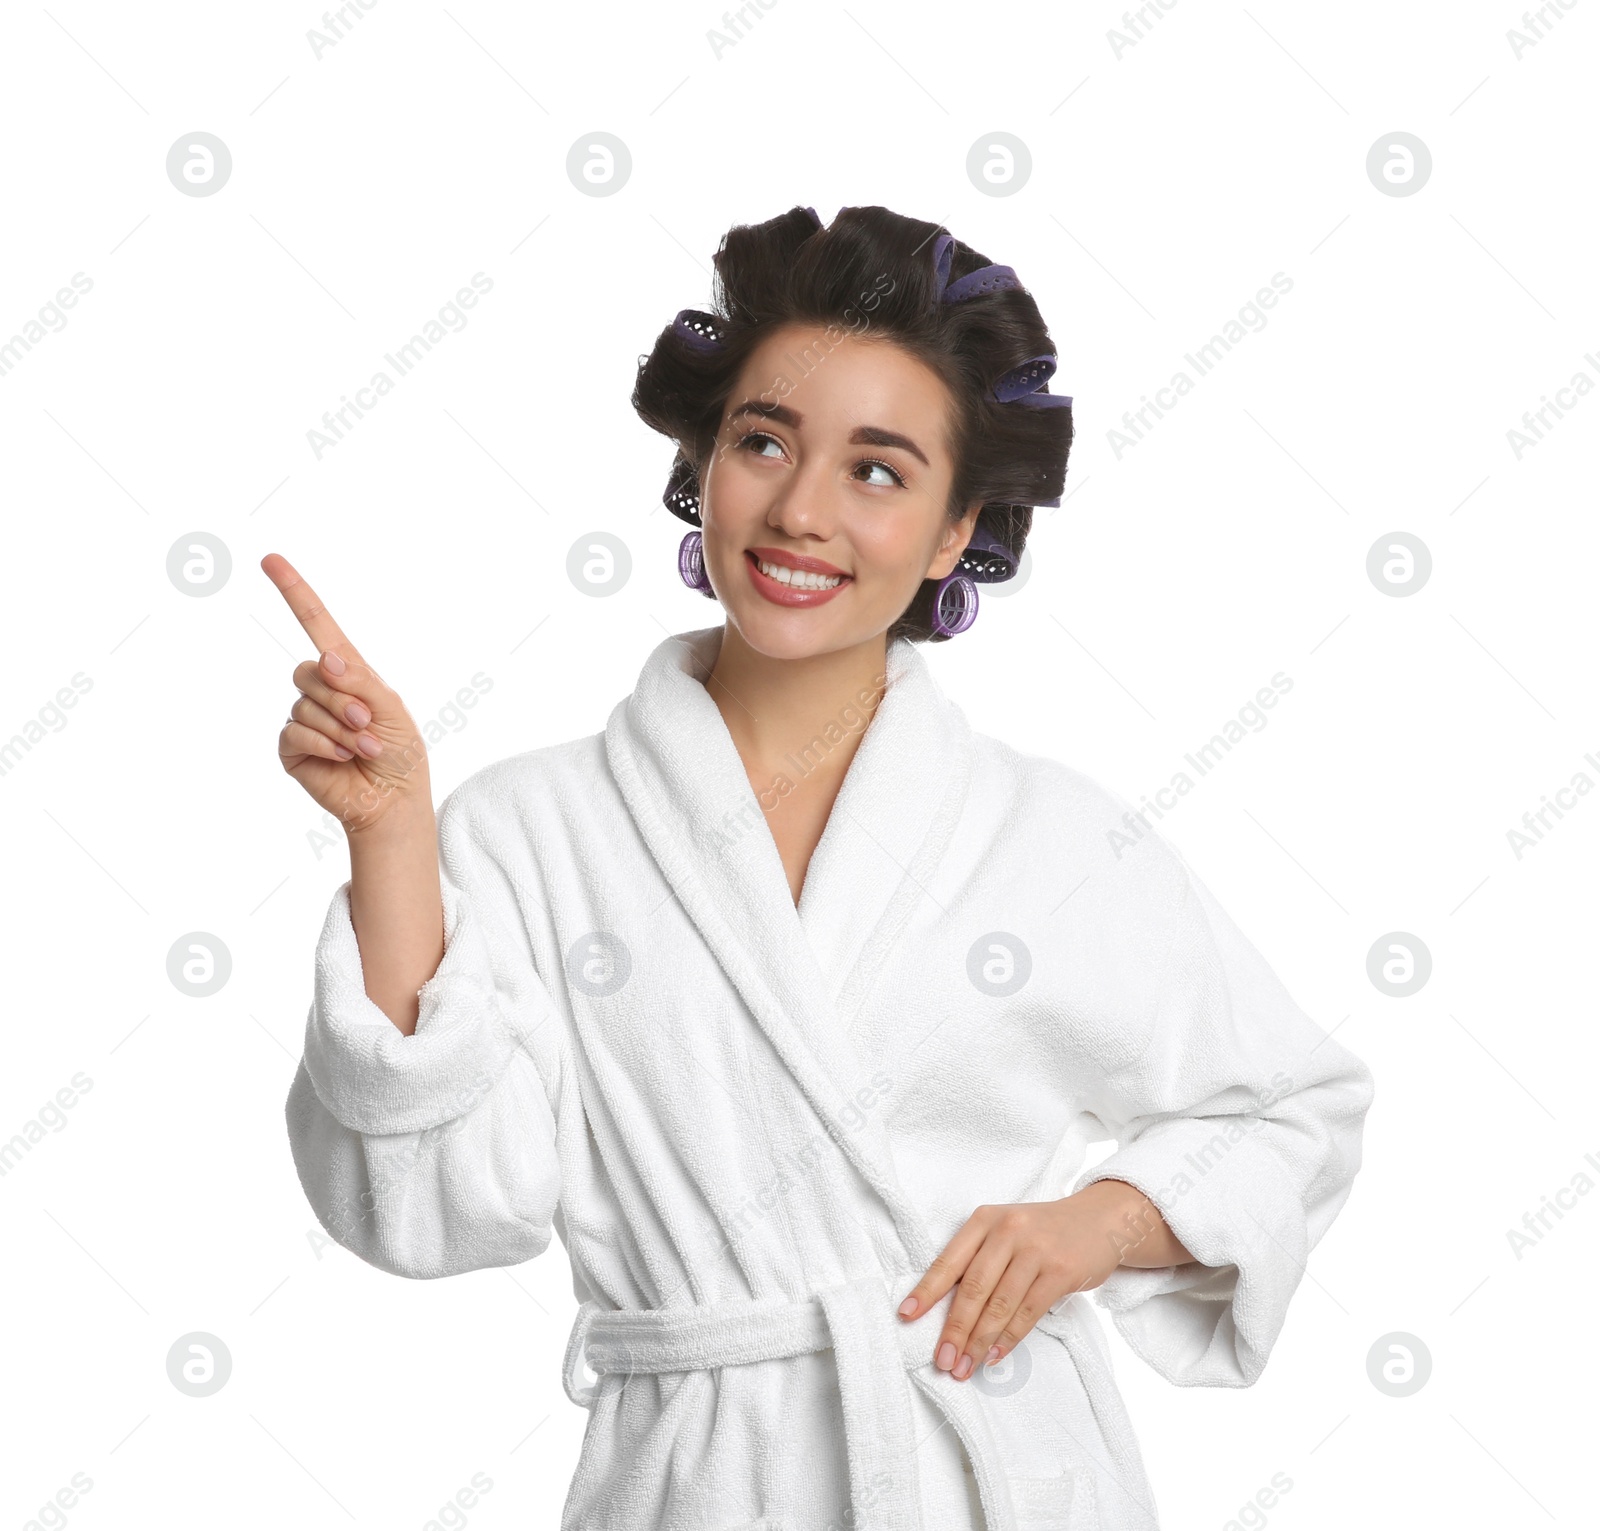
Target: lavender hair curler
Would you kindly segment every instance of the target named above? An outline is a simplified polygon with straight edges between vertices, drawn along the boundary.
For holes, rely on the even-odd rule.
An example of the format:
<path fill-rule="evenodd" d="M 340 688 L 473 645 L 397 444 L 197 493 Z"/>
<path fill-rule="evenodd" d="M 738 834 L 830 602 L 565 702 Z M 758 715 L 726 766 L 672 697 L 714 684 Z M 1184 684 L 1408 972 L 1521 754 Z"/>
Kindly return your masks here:
<path fill-rule="evenodd" d="M 715 599 L 715 593 L 705 569 L 703 551 L 703 539 L 701 531 L 695 530 L 686 534 L 679 546 L 678 564 L 680 575 L 686 585 L 701 592 L 705 596 Z"/>

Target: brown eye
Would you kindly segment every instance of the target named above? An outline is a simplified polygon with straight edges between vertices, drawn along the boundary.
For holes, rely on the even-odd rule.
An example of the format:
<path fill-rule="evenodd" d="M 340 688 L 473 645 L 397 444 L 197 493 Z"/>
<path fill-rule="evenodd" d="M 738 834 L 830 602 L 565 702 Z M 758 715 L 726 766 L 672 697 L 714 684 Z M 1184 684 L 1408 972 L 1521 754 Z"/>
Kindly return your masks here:
<path fill-rule="evenodd" d="M 898 471 L 889 464 L 881 460 L 875 459 L 867 459 L 858 464 L 858 469 L 863 468 L 881 468 L 891 476 L 895 484 L 904 487 L 905 481 Z M 891 487 L 888 485 L 879 483 L 873 487 Z"/>
<path fill-rule="evenodd" d="M 737 445 L 737 449 L 752 451 L 752 455 L 769 455 L 749 448 L 751 442 L 766 442 L 778 447 L 781 455 L 781 444 L 768 434 L 759 432 L 751 432 L 741 438 Z"/>

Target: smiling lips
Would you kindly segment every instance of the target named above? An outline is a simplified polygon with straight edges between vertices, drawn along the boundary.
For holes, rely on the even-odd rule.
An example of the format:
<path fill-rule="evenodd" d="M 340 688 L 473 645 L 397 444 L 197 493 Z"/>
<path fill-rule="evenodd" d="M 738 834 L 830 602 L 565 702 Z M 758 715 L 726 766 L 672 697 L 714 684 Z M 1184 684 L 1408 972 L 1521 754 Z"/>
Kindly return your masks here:
<path fill-rule="evenodd" d="M 851 577 L 825 561 L 772 548 L 746 549 L 745 558 L 751 572 L 751 580 L 758 593 L 775 604 L 793 607 L 810 607 L 824 604 L 851 582 Z"/>

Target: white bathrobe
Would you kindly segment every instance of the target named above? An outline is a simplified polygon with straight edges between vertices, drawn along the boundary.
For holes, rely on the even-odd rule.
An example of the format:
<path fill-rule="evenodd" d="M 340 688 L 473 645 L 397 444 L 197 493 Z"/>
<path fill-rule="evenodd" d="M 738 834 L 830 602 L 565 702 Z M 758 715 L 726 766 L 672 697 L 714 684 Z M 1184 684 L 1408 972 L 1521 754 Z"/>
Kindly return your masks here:
<path fill-rule="evenodd" d="M 950 1298 L 911 1324 L 895 1308 L 977 1206 L 1054 1199 L 1112 1175 L 1152 1196 L 1198 1264 L 1117 1272 L 1094 1293 L 1137 1355 L 1175 1385 L 1249 1386 L 1261 1373 L 1313 1248 L 1351 1191 L 1372 1084 L 1368 1069 L 1307 1017 L 1179 855 L 1154 833 L 1129 841 L 1125 801 L 1073 769 L 975 733 L 909 641 L 889 646 L 886 694 L 867 728 L 806 874 L 799 909 L 738 752 L 702 680 L 719 648 L 720 626 L 662 641 L 601 733 L 485 766 L 450 793 L 439 814 L 446 949 L 408 1039 L 367 998 L 345 883 L 334 894 L 320 940 L 304 1056 L 286 1102 L 293 1156 L 307 1197 L 332 1238 L 383 1271 L 423 1279 L 530 1260 L 560 1234 L 582 1302 L 568 1349 L 565 1388 L 590 1414 L 562 1531 L 1130 1531 L 1157 1526 L 1151 1492 L 1089 1293 L 1066 1296 L 998 1367 L 958 1383 L 931 1363 Z M 1116 1151 L 1086 1172 L 1086 1145 L 1111 1138 Z M 844 737 L 835 724 L 810 743 L 813 761 Z"/>

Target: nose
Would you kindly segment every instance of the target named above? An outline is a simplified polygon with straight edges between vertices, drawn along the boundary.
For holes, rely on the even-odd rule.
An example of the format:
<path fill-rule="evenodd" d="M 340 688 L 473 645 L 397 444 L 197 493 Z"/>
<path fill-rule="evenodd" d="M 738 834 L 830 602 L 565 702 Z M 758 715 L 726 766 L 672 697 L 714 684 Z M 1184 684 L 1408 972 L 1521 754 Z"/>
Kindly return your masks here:
<path fill-rule="evenodd" d="M 799 541 L 808 537 L 824 542 L 836 535 L 839 519 L 839 507 L 836 494 L 827 476 L 825 463 L 816 462 L 799 467 L 776 492 L 766 519 L 769 527 Z"/>

